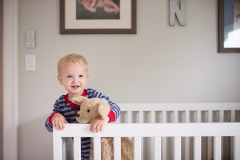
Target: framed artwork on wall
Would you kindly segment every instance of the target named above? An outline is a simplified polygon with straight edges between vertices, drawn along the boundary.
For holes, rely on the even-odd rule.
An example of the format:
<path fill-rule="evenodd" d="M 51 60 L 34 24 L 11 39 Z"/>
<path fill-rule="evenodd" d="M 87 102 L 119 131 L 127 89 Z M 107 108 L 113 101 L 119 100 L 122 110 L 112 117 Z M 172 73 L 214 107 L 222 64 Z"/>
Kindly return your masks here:
<path fill-rule="evenodd" d="M 218 52 L 221 53 L 240 53 L 240 0 L 218 0 Z"/>
<path fill-rule="evenodd" d="M 60 34 L 136 34 L 136 0 L 60 0 Z"/>

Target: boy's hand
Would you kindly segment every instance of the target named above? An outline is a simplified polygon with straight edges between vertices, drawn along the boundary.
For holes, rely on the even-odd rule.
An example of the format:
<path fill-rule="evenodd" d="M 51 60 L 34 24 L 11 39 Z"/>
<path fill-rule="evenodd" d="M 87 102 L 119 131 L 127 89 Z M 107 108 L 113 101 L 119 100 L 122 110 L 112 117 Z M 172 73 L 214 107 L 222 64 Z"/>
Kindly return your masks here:
<path fill-rule="evenodd" d="M 108 123 L 109 119 L 108 117 L 106 120 L 104 120 L 100 117 L 99 117 L 97 118 L 91 123 L 90 127 L 90 131 L 97 132 L 101 131 L 99 132 L 101 132 L 106 124 Z"/>
<path fill-rule="evenodd" d="M 52 118 L 52 125 L 58 129 L 56 130 L 63 130 L 65 127 L 65 123 L 67 123 L 67 122 L 64 117 L 64 116 L 59 113 L 55 113 Z"/>

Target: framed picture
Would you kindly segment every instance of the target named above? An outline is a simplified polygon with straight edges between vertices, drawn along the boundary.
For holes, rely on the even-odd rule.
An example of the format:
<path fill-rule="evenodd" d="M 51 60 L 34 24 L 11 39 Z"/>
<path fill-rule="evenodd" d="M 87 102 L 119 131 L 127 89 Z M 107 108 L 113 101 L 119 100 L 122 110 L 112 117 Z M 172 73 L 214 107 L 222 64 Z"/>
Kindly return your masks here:
<path fill-rule="evenodd" d="M 218 0 L 218 52 L 221 53 L 240 53 L 240 0 Z"/>
<path fill-rule="evenodd" d="M 60 34 L 136 34 L 136 0 L 60 0 Z"/>

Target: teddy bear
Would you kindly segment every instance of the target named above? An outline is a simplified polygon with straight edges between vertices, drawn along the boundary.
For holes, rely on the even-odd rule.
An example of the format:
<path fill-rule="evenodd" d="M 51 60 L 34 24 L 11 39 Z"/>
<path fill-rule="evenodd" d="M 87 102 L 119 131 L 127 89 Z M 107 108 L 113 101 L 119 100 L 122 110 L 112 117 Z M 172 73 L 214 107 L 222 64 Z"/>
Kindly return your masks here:
<path fill-rule="evenodd" d="M 93 98 L 89 99 L 85 97 L 81 96 L 77 96 L 72 99 L 72 102 L 76 104 L 81 106 L 80 110 L 77 114 L 76 118 L 77 122 L 83 124 L 90 123 L 96 118 L 101 116 L 103 120 L 104 119 L 108 118 L 108 114 L 110 110 L 110 106 L 107 100 L 105 99 L 97 98 Z M 102 137 L 101 140 L 101 159 L 104 160 L 114 160 L 114 152 L 113 137 Z M 132 160 L 134 159 L 133 146 L 133 142 L 127 137 L 121 137 L 121 159 L 124 160 Z M 93 160 L 94 158 L 93 145 L 93 140 L 91 137 L 91 141 L 90 143 L 91 147 L 89 160 Z"/>

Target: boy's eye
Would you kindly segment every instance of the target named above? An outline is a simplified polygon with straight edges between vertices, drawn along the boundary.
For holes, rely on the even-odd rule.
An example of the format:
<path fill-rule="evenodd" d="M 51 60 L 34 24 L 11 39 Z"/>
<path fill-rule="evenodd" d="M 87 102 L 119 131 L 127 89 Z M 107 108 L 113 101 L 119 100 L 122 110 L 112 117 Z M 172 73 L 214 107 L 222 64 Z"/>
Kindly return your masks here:
<path fill-rule="evenodd" d="M 67 78 L 71 78 L 73 76 L 68 75 L 70 76 L 67 76 Z"/>
<path fill-rule="evenodd" d="M 83 75 L 79 75 L 79 77 L 85 77 Z"/>

